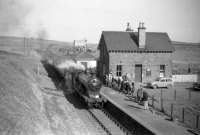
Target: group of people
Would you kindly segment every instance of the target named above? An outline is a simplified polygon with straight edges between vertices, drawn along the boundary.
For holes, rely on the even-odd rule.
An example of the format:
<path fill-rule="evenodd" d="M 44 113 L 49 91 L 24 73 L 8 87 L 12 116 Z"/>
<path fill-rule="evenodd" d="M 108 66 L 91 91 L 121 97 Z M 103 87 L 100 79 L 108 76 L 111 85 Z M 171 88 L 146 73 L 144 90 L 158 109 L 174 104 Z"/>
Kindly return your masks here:
<path fill-rule="evenodd" d="M 135 89 L 134 84 L 134 82 L 132 82 L 128 79 L 127 75 L 123 75 L 122 77 L 116 77 L 111 73 L 109 73 L 109 74 L 105 76 L 104 80 L 104 84 L 109 87 L 117 90 L 120 92 L 122 92 L 128 94 L 133 94 Z"/>
<path fill-rule="evenodd" d="M 133 96 L 136 88 L 135 87 L 135 83 L 131 81 L 130 80 L 127 75 L 128 74 L 126 74 L 121 77 L 115 77 L 112 73 L 108 73 L 110 74 L 105 75 L 104 79 L 104 83 L 106 86 L 114 89 L 129 95 Z M 150 109 L 148 107 L 148 94 L 145 90 L 144 91 L 142 86 L 141 84 L 137 90 L 136 100 L 139 104 L 143 103 L 144 105 L 144 109 L 146 110 Z"/>

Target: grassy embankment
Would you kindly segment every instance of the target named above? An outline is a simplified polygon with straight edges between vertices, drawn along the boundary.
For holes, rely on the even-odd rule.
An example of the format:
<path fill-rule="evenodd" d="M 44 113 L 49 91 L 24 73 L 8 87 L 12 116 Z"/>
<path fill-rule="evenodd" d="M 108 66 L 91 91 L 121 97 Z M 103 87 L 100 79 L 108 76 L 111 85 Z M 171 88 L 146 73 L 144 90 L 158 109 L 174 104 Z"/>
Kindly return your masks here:
<path fill-rule="evenodd" d="M 66 99 L 62 91 L 57 89 L 56 87 L 48 76 L 39 59 L 31 58 L 22 56 L 22 55 L 10 53 L 4 51 L 0 51 L 0 134 L 3 135 L 7 134 L 18 135 L 56 135 L 58 134 L 63 135 L 70 134 L 68 135 L 85 134 L 89 134 L 85 126 L 78 116 L 73 107 Z M 38 64 L 40 68 L 38 75 Z"/>

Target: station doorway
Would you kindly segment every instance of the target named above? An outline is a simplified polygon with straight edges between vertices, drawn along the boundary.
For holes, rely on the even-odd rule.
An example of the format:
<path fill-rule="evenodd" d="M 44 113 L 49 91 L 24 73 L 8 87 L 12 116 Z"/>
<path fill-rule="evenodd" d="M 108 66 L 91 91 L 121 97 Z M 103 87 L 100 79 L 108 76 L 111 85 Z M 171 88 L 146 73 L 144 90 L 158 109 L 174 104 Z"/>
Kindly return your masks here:
<path fill-rule="evenodd" d="M 136 64 L 135 67 L 135 82 L 142 82 L 142 64 Z"/>

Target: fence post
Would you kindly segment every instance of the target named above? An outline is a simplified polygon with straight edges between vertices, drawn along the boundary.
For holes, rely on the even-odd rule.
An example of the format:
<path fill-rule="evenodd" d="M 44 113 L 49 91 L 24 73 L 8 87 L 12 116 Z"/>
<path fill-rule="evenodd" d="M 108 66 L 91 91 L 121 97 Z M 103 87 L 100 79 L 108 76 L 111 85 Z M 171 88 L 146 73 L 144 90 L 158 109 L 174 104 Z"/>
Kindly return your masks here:
<path fill-rule="evenodd" d="M 161 112 L 164 112 L 163 101 L 163 90 L 161 89 L 160 102 L 161 108 Z"/>
<path fill-rule="evenodd" d="M 170 120 L 173 121 L 173 106 L 174 106 L 172 102 L 171 107 L 171 111 L 170 118 L 171 116 Z"/>
<path fill-rule="evenodd" d="M 185 116 L 185 110 L 183 106 L 182 111 L 182 121 L 184 124 L 184 118 L 185 120 L 184 114 Z"/>
<path fill-rule="evenodd" d="M 176 100 L 176 95 L 177 93 L 175 88 L 174 93 L 174 100 Z"/>
<path fill-rule="evenodd" d="M 154 102 L 155 98 L 154 100 L 154 94 L 152 97 L 152 108 L 154 108 Z"/>
<path fill-rule="evenodd" d="M 196 127 L 198 130 L 199 122 L 199 115 L 197 113 L 196 118 Z"/>

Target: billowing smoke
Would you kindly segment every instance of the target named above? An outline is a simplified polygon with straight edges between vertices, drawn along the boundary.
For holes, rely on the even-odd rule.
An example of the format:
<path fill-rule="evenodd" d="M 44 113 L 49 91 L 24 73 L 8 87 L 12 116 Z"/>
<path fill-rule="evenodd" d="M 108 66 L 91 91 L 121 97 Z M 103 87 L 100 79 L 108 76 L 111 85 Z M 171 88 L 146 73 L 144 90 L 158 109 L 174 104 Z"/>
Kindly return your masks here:
<path fill-rule="evenodd" d="M 40 41 L 40 48 L 41 50 L 45 49 L 45 38 L 46 40 L 48 35 L 46 29 L 43 27 L 39 27 L 39 29 L 38 29 L 36 34 L 38 35 L 36 35 L 37 37 Z"/>
<path fill-rule="evenodd" d="M 78 63 L 76 63 L 72 60 L 67 60 L 57 65 L 57 69 L 58 68 L 62 70 L 67 70 L 71 72 L 78 70 L 85 70 L 85 68 L 82 64 Z"/>
<path fill-rule="evenodd" d="M 21 30 L 25 29 L 23 28 L 25 23 L 25 19 L 30 12 L 31 11 L 31 7 L 23 0 L 0 0 L 0 34 L 2 35 L 6 35 L 16 30 L 17 29 L 23 29 Z"/>
<path fill-rule="evenodd" d="M 27 38 L 32 37 L 40 39 L 41 41 L 48 38 L 48 34 L 45 27 L 43 25 L 38 19 L 34 18 L 33 19 L 35 9 L 34 2 L 30 0 L 0 0 L 0 36 L 10 36 L 29 37 Z"/>

